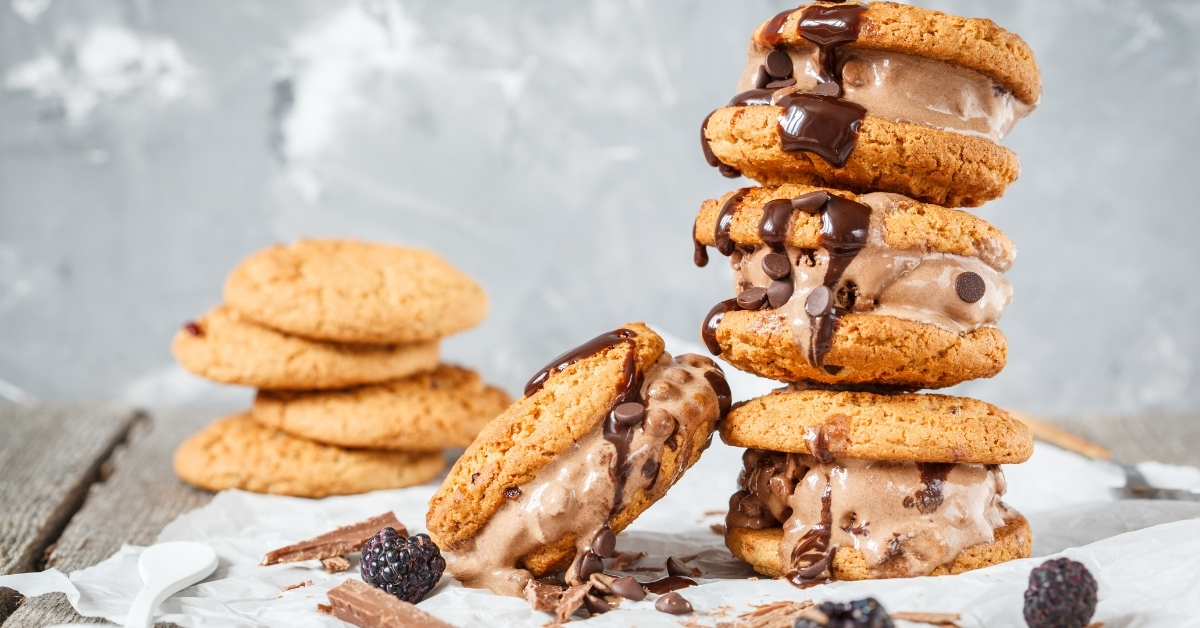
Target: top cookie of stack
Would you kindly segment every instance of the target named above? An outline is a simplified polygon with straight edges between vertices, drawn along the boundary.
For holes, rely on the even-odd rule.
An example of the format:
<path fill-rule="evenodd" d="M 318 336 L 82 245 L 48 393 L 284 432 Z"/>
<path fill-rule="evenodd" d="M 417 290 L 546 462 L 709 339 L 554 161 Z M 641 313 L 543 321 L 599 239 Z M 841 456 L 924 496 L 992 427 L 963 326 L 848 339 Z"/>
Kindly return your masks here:
<path fill-rule="evenodd" d="M 746 175 L 768 185 L 787 182 L 833 187 L 856 192 L 885 191 L 944 206 L 976 206 L 1000 196 L 1021 170 L 1017 156 L 997 143 L 1039 103 L 1042 84 L 1032 52 L 1020 38 L 985 19 L 958 17 L 916 7 L 879 2 L 864 5 L 820 2 L 781 13 L 759 27 L 751 38 L 747 63 L 732 101 L 706 118 L 701 134 L 707 160 L 727 176 Z"/>
<path fill-rule="evenodd" d="M 430 251 L 353 241 L 316 239 L 269 247 L 250 256 L 231 273 L 224 287 L 225 304 L 182 328 L 171 347 L 178 360 L 191 371 L 217 381 L 274 390 L 320 390 L 383 382 L 434 369 L 438 363 L 438 339 L 478 324 L 486 316 L 487 296 L 477 284 Z"/>

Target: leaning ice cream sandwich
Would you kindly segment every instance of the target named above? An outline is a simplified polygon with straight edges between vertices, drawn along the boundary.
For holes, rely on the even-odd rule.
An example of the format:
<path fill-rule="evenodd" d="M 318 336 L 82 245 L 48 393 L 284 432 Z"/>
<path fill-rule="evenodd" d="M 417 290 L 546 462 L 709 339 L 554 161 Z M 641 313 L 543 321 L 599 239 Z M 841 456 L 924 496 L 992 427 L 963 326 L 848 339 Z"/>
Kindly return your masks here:
<path fill-rule="evenodd" d="M 643 325 L 634 323 L 602 335 L 555 359 L 530 380 L 521 399 L 488 425 L 457 462 L 430 503 L 427 525 L 435 542 L 455 555 L 448 570 L 466 585 L 518 597 L 530 579 L 562 571 L 568 584 L 581 584 L 603 569 L 602 559 L 612 555 L 615 536 L 667 491 L 696 460 L 709 443 L 716 423 L 730 405 L 729 389 L 720 369 L 707 357 L 687 354 L 673 358 L 664 351 L 663 339 Z"/>
<path fill-rule="evenodd" d="M 1016 155 L 998 143 L 1016 122 L 1037 106 L 1042 88 L 1039 70 L 1027 43 L 987 19 L 965 18 L 892 2 L 850 3 L 816 2 L 780 13 L 757 28 L 750 42 L 747 63 L 732 100 L 705 120 L 701 137 L 708 162 L 730 177 L 743 173 L 767 185 L 788 182 L 831 186 L 856 191 L 888 191 L 947 206 L 976 206 L 1000 196 L 1021 171 Z"/>
<path fill-rule="evenodd" d="M 867 384 L 893 389 L 939 388 L 999 373 L 1005 364 L 1007 341 L 996 325 L 1012 296 L 1011 285 L 1002 275 L 1013 263 L 1016 248 L 1002 232 L 970 213 L 922 203 L 891 193 L 856 194 L 789 183 L 778 187 L 744 188 L 703 204 L 694 227 L 697 265 L 708 263 L 707 245 L 728 256 L 734 271 L 734 297 L 713 307 L 701 330 L 709 350 L 740 369 L 785 382 L 810 381 L 833 385 Z"/>
<path fill-rule="evenodd" d="M 1028 521 L 1001 501 L 1006 486 L 999 465 L 1023 462 L 1032 454 L 1033 444 L 1029 429 L 996 407 L 972 399 L 935 395 L 781 390 L 735 407 L 721 425 L 721 437 L 728 444 L 747 448 L 738 490 L 729 502 L 726 543 L 733 554 L 764 575 L 783 577 L 802 587 L 830 581 L 954 574 L 1031 555 L 1031 535 Z"/>

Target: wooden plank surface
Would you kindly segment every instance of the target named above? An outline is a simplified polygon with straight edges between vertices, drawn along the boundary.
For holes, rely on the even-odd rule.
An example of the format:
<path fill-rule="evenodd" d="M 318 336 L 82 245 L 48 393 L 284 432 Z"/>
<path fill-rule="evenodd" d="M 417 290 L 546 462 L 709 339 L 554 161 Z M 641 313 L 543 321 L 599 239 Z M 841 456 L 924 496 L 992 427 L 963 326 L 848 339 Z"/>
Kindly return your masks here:
<path fill-rule="evenodd" d="M 54 567 L 66 573 L 96 564 L 114 553 L 124 544 L 148 545 L 153 542 L 163 527 L 178 515 L 205 504 L 213 498 L 211 493 L 194 489 L 177 479 L 171 465 L 173 452 L 180 442 L 220 414 L 213 410 L 160 412 L 152 416 L 140 416 L 133 424 L 126 440 L 104 465 L 103 480 L 92 485 L 83 506 L 73 517 L 49 554 L 45 567 Z M 3 624 L 3 628 L 20 627 L 39 627 L 59 623 L 106 623 L 101 620 L 81 618 L 68 604 L 64 595 L 52 594 L 23 601 Z"/>
<path fill-rule="evenodd" d="M 136 413 L 130 406 L 119 404 L 40 404 L 32 405 L 0 404 L 0 574 L 23 572 L 41 568 L 44 551 L 63 529 L 84 500 L 89 486 L 99 477 L 101 465 L 126 435 Z M 0 589 L 0 621 L 20 602 L 15 593 L 7 589 Z"/>
<path fill-rule="evenodd" d="M 1129 463 L 1135 463 L 1152 460 L 1172 464 L 1200 466 L 1200 415 L 1150 415 L 1133 418 L 1093 417 L 1077 417 L 1056 419 L 1052 422 L 1070 432 L 1101 445 L 1110 450 L 1114 458 Z"/>

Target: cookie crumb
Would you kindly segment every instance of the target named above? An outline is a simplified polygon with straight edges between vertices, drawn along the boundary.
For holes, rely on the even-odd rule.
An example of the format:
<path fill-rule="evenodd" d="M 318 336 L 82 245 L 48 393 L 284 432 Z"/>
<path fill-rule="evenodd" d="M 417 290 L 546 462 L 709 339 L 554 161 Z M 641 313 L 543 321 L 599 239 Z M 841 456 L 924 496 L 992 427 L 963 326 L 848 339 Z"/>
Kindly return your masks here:
<path fill-rule="evenodd" d="M 347 570 L 350 568 L 350 561 L 343 556 L 336 556 L 332 557 L 321 559 L 322 566 L 327 573 L 335 573 Z"/>
<path fill-rule="evenodd" d="M 961 615 L 954 613 L 907 612 L 898 612 L 889 614 L 893 620 L 902 620 L 917 623 L 922 623 L 945 628 L 958 628 L 957 621 L 961 619 Z"/>

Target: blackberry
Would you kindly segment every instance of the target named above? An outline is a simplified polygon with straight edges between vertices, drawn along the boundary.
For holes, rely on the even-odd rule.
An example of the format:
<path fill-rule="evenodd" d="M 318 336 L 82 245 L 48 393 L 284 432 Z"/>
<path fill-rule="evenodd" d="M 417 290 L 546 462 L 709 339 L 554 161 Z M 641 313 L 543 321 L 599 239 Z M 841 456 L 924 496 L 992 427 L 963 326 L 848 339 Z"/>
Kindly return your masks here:
<path fill-rule="evenodd" d="M 400 599 L 415 604 L 433 589 L 443 574 L 446 564 L 438 548 L 426 534 L 419 534 L 405 538 L 392 527 L 385 527 L 364 544 L 361 560 L 361 574 L 363 581 Z"/>
<path fill-rule="evenodd" d="M 867 598 L 846 603 L 824 602 L 814 608 L 830 618 L 827 623 L 821 624 L 809 619 L 799 619 L 794 624 L 794 628 L 894 628 L 894 624 L 887 612 L 879 602 L 873 598 Z"/>
<path fill-rule="evenodd" d="M 1089 624 L 1097 605 L 1097 583 L 1084 564 L 1064 558 L 1047 561 L 1031 571 L 1028 588 L 1024 594 L 1024 616 L 1029 628 L 1083 628 Z"/>

